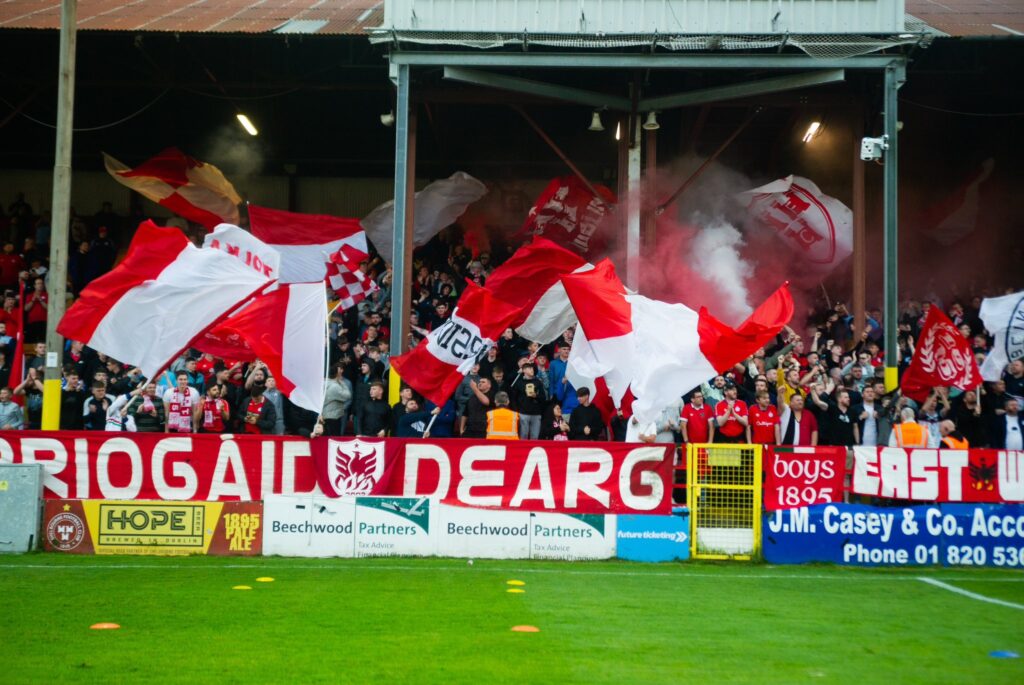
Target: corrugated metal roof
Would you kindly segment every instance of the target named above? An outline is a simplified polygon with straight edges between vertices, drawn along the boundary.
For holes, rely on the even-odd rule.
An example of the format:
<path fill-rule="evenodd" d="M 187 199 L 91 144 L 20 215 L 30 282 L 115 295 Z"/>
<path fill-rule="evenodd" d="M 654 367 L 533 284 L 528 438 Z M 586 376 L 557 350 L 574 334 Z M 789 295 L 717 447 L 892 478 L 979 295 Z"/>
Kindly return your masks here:
<path fill-rule="evenodd" d="M 80 0 L 78 4 L 78 29 L 83 30 L 191 32 L 202 33 L 270 33 L 280 29 L 288 33 L 342 34 L 355 35 L 363 34 L 365 27 L 379 26 L 383 17 L 383 0 Z M 0 28 L 58 29 L 60 24 L 60 0 L 7 0 L 0 3 Z"/>
<path fill-rule="evenodd" d="M 1016 0 L 905 0 L 905 11 L 936 29 L 951 36 L 1024 36 L 1024 2 Z"/>

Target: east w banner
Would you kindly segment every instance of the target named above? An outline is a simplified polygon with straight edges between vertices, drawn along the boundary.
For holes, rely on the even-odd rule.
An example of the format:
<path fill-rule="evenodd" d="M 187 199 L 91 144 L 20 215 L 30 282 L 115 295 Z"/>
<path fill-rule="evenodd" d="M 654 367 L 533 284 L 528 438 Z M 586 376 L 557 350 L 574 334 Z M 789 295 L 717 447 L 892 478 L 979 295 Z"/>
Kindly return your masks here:
<path fill-rule="evenodd" d="M 667 514 L 671 512 L 672 458 L 670 446 L 644 446 L 609 443 L 389 439 L 321 438 L 312 441 L 296 437 L 199 434 L 183 435 L 65 431 L 0 438 L 0 463 L 37 463 L 43 465 L 45 499 L 203 501 L 259 501 L 273 495 L 352 495 L 437 496 L 447 504 L 580 514 Z"/>
<path fill-rule="evenodd" d="M 1024 451 L 984 449 L 957 450 L 947 449 L 911 449 L 892 447 L 855 447 L 851 489 L 854 493 L 890 499 L 942 502 L 1024 503 Z"/>
<path fill-rule="evenodd" d="M 767 446 L 764 461 L 765 482 L 763 496 L 764 508 L 768 511 L 800 507 L 815 504 L 843 501 L 843 490 L 846 468 L 847 448 L 833 446 L 803 447 Z"/>

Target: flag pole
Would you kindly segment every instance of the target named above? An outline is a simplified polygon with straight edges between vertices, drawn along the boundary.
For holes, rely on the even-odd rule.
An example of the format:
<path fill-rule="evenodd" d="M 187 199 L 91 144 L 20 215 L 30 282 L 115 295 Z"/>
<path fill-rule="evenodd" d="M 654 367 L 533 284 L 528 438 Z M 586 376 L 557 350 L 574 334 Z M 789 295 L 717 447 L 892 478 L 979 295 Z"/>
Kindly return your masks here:
<path fill-rule="evenodd" d="M 50 271 L 47 311 L 46 350 L 43 402 L 42 430 L 59 430 L 63 346 L 64 338 L 56 331 L 66 309 L 66 290 L 72 161 L 73 115 L 74 108 L 77 7 L 77 0 L 61 0 L 61 11 L 57 113 L 57 124 L 51 212 Z M 24 312 L 24 301 L 18 304 Z"/>

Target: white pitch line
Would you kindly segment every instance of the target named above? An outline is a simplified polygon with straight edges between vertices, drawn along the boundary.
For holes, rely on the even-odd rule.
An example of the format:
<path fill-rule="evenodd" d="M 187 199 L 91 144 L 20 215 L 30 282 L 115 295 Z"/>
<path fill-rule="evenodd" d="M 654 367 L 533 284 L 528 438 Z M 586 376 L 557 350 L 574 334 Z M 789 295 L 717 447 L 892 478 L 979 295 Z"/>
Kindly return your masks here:
<path fill-rule="evenodd" d="M 0 569 L 65 570 L 136 570 L 140 569 L 157 570 L 208 570 L 223 569 L 232 571 L 245 570 L 329 570 L 333 571 L 370 570 L 381 572 L 396 571 L 489 573 L 536 574 L 548 574 L 586 576 L 645 577 L 736 579 L 820 580 L 876 582 L 874 581 L 929 581 L 923 578 L 903 575 L 888 576 L 883 574 L 859 575 L 854 573 L 826 574 L 718 573 L 693 572 L 681 570 L 677 572 L 645 572 L 556 569 L 540 569 L 495 567 L 471 568 L 467 566 L 431 567 L 403 565 L 294 565 L 242 564 L 194 565 L 172 564 L 79 564 L 66 566 L 35 564 L 0 564 Z M 969 577 L 953 577 L 946 579 L 955 582 L 998 582 L 1017 583 L 1024 582 L 1024 576 L 999 578 Z"/>
<path fill-rule="evenodd" d="M 1024 610 L 1024 605 L 986 596 L 968 591 L 931 578 L 923 577 L 918 577 L 917 580 L 925 583 L 975 600 L 1019 610 Z"/>

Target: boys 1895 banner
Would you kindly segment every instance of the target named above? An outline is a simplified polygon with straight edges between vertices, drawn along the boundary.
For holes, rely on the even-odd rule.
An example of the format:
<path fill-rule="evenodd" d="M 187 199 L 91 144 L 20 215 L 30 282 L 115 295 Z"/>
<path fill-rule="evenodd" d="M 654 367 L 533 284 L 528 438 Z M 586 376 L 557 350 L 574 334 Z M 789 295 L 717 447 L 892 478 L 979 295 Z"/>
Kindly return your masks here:
<path fill-rule="evenodd" d="M 1024 451 L 984 449 L 955 450 L 951 449 L 909 449 L 889 447 L 855 447 L 852 492 L 885 498 L 943 502 L 968 502 L 1011 503 L 1024 501 Z"/>
<path fill-rule="evenodd" d="M 44 496 L 63 499 L 255 501 L 270 495 L 292 494 L 434 496 L 448 504 L 581 514 L 649 513 L 670 514 L 672 450 L 666 446 L 644 446 L 607 443 L 322 438 L 311 441 L 298 438 L 232 435 L 177 435 L 134 433 L 55 432 L 26 434 L 0 439 L 0 463 L 39 463 L 44 465 Z"/>

